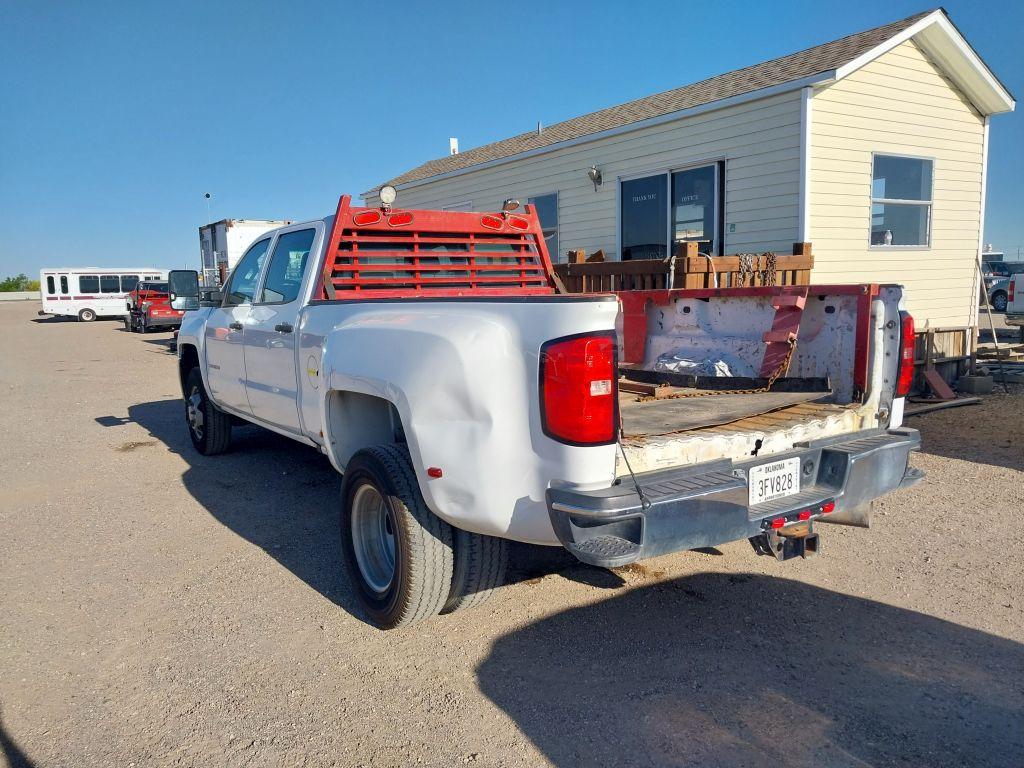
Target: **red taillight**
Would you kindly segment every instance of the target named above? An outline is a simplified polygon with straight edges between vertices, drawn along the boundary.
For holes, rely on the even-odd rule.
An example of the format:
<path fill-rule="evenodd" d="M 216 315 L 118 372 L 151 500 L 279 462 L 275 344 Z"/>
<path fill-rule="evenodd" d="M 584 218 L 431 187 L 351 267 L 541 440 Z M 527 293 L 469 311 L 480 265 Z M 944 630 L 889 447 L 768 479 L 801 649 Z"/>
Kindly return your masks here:
<path fill-rule="evenodd" d="M 787 520 L 783 517 L 779 517 L 771 520 L 770 525 L 771 529 L 776 530 L 780 529 L 785 526 Z"/>
<path fill-rule="evenodd" d="M 829 501 L 822 505 L 821 510 L 823 514 L 828 514 L 832 513 L 835 509 L 836 505 L 834 501 Z"/>
<path fill-rule="evenodd" d="M 429 467 L 427 470 L 427 475 L 431 478 L 437 479 L 443 477 L 443 470 L 438 467 Z"/>
<path fill-rule="evenodd" d="M 799 521 L 804 521 L 809 520 L 812 514 L 810 510 L 804 510 L 799 512 L 798 517 Z"/>
<path fill-rule="evenodd" d="M 492 230 L 498 230 L 502 229 L 504 223 L 501 217 L 490 215 L 483 215 L 480 220 L 481 225 Z"/>
<path fill-rule="evenodd" d="M 541 412 L 544 433 L 558 441 L 574 445 L 599 445 L 613 443 L 616 438 L 618 407 L 616 345 L 614 333 L 586 334 L 554 340 L 542 345 L 540 361 Z"/>
<path fill-rule="evenodd" d="M 409 212 L 400 212 L 388 216 L 387 222 L 389 226 L 396 227 L 410 224 L 413 220 L 413 214 Z"/>
<path fill-rule="evenodd" d="M 914 364 L 916 340 L 915 335 L 915 327 L 913 318 L 908 312 L 901 312 L 901 328 L 899 364 L 896 391 L 896 397 L 906 396 L 910 391 L 914 375 Z"/>
<path fill-rule="evenodd" d="M 352 216 L 354 224 L 361 226 L 365 226 L 375 224 L 381 221 L 383 215 L 378 211 L 363 211 Z"/>
<path fill-rule="evenodd" d="M 519 231 L 526 231 L 529 227 L 529 222 L 526 220 L 512 216 L 508 218 L 508 226 Z"/>
<path fill-rule="evenodd" d="M 1008 296 L 1010 301 L 1014 301 L 1015 289 L 1015 278 L 1009 282 L 1008 289 Z"/>

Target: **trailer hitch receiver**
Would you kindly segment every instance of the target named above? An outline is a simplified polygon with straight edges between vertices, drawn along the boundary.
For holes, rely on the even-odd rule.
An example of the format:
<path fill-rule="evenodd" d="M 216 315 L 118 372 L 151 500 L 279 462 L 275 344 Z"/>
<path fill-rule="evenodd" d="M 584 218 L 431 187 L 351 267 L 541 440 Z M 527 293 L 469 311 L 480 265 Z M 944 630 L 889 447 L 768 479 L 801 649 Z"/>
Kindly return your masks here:
<path fill-rule="evenodd" d="M 804 523 L 777 530 L 769 530 L 748 540 L 758 555 L 771 555 L 781 562 L 795 557 L 807 558 L 818 554 L 820 547 L 818 534 L 813 533 L 809 523 Z"/>

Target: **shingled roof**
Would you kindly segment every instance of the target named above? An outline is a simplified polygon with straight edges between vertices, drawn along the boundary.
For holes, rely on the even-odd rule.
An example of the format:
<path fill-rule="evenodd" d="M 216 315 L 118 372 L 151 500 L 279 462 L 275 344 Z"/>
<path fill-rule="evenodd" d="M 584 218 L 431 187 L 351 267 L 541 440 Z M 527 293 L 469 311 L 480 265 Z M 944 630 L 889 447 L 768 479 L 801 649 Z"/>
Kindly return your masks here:
<path fill-rule="evenodd" d="M 591 113 L 545 127 L 542 132 L 532 131 L 456 154 L 429 161 L 384 183 L 395 186 L 471 167 L 486 162 L 505 158 L 633 123 L 791 82 L 836 69 L 886 41 L 932 12 L 926 11 L 898 21 L 759 64 L 736 70 L 692 84 Z"/>

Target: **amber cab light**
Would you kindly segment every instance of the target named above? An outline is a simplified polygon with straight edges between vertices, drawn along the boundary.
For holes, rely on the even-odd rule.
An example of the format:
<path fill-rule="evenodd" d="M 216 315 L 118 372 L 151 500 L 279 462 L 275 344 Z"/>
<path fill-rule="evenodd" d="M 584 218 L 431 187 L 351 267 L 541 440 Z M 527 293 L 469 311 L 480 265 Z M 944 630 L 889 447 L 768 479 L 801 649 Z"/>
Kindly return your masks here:
<path fill-rule="evenodd" d="M 913 318 L 909 313 L 900 311 L 901 323 L 900 352 L 896 393 L 896 397 L 905 397 L 910 391 L 914 375 L 915 341 L 915 326 Z"/>
<path fill-rule="evenodd" d="M 615 442 L 618 414 L 616 341 L 612 331 L 593 334 L 583 334 L 552 340 L 542 346 L 540 358 L 541 415 L 544 433 L 555 440 L 572 445 L 583 446 L 605 445 Z"/>

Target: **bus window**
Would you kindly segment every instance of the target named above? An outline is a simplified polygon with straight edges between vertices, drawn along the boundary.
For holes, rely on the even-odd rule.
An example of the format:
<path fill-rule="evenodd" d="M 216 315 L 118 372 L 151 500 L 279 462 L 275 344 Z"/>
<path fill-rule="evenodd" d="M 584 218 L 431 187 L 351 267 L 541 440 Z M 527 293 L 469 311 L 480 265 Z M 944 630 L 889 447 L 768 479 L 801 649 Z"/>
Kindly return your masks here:
<path fill-rule="evenodd" d="M 135 288 L 139 281 L 139 275 L 120 275 L 120 289 L 122 293 L 126 293 L 131 292 Z"/>
<path fill-rule="evenodd" d="M 99 292 L 99 278 L 95 275 L 79 275 L 79 288 L 80 292 L 88 294 L 94 294 Z"/>
<path fill-rule="evenodd" d="M 100 278 L 100 293 L 117 293 L 120 291 L 119 284 L 119 279 L 117 275 L 102 275 Z"/>
<path fill-rule="evenodd" d="M 46 279 L 47 286 L 47 290 L 48 294 L 52 295 L 56 293 L 54 277 L 52 276 L 47 276 Z"/>
<path fill-rule="evenodd" d="M 69 290 L 68 289 L 68 277 L 65 275 L 60 275 L 60 288 L 62 294 L 68 294 Z"/>

